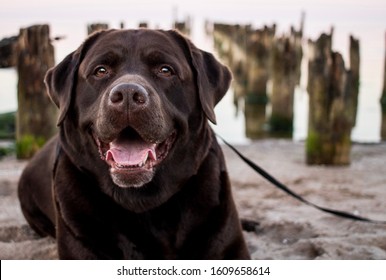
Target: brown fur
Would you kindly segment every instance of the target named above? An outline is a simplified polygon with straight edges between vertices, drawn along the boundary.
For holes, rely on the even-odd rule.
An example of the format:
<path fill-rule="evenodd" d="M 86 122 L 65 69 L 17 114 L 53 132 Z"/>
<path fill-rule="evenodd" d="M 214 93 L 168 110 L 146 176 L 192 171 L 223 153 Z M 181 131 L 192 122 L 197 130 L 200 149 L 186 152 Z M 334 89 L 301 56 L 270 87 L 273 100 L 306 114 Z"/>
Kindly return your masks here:
<path fill-rule="evenodd" d="M 23 173 L 19 185 L 19 195 L 23 212 L 30 224 L 39 234 L 56 236 L 59 255 L 61 259 L 248 259 L 249 255 L 243 237 L 239 220 L 233 200 L 222 151 L 206 119 L 215 122 L 214 107 L 227 91 L 231 78 L 229 70 L 218 62 L 212 55 L 196 48 L 191 42 L 176 31 L 136 30 L 112 30 L 94 34 L 57 66 L 49 71 L 46 77 L 47 86 L 51 99 L 60 108 L 59 135 L 49 142 L 31 161 Z M 162 146 L 161 153 L 167 154 L 163 160 L 148 172 L 114 171 L 110 168 L 103 149 L 119 138 L 132 137 Z"/>

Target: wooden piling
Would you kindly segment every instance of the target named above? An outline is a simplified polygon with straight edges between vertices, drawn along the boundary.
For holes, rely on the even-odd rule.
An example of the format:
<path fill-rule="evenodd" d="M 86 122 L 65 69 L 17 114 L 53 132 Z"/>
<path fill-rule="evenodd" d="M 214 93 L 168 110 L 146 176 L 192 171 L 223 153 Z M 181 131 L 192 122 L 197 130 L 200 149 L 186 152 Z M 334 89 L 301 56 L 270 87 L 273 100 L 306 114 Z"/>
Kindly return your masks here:
<path fill-rule="evenodd" d="M 291 31 L 290 36 L 291 44 L 294 46 L 296 55 L 296 77 L 297 85 L 300 85 L 301 73 L 301 67 L 303 56 L 303 37 L 304 31 L 305 19 L 306 15 L 305 12 L 302 12 L 299 30 L 297 30 L 293 27 L 291 25 Z"/>
<path fill-rule="evenodd" d="M 247 76 L 247 65 L 246 48 L 245 43 L 247 34 L 248 26 L 231 25 L 215 23 L 213 27 L 213 32 L 214 46 L 222 61 L 231 68 L 233 75 L 232 87 L 234 90 L 234 101 L 237 111 L 239 100 L 246 96 Z"/>
<path fill-rule="evenodd" d="M 359 88 L 360 86 L 360 47 L 359 40 L 355 38 L 352 36 L 350 36 L 350 49 L 349 53 L 350 59 L 350 68 L 352 80 L 352 91 L 353 89 L 352 95 L 353 93 L 352 99 L 353 103 L 352 112 L 352 123 L 354 128 L 356 124 L 357 109 L 358 107 Z"/>
<path fill-rule="evenodd" d="M 271 136 L 280 137 L 291 138 L 293 133 L 294 99 L 295 88 L 300 80 L 300 67 L 302 56 L 301 38 L 297 37 L 303 33 L 301 32 L 297 32 L 292 27 L 290 36 L 283 36 L 274 40 L 271 57 L 272 61 L 271 67 L 271 75 L 272 85 L 271 100 L 272 110 L 269 123 Z"/>
<path fill-rule="evenodd" d="M 265 25 L 264 28 L 253 30 L 247 33 L 246 44 L 246 55 L 247 59 L 246 64 L 246 70 L 247 76 L 245 104 L 246 112 L 245 111 L 246 123 L 246 134 L 248 138 L 255 139 L 266 137 L 269 132 L 267 128 L 266 107 L 268 102 L 267 85 L 270 75 L 270 60 L 276 29 L 276 25 L 272 25 L 271 27 Z"/>
<path fill-rule="evenodd" d="M 352 119 L 353 94 L 352 77 L 351 72 L 345 69 L 343 58 L 339 53 L 333 52 L 331 48 L 332 42 L 332 32 L 330 35 L 322 34 L 316 42 L 309 41 L 310 54 L 308 83 L 309 103 L 309 120 L 308 135 L 306 145 L 306 160 L 308 164 L 342 165 L 346 165 L 350 163 L 350 159 Z"/>
<path fill-rule="evenodd" d="M 15 67 L 17 63 L 17 46 L 18 38 L 17 36 L 13 36 L 11 37 L 5 38 L 0 41 L 0 68 L 4 68 Z"/>
<path fill-rule="evenodd" d="M 16 134 L 17 158 L 29 158 L 56 132 L 57 110 L 55 106 L 47 95 L 45 86 L 43 81 L 47 70 L 54 66 L 54 48 L 50 42 L 49 25 L 36 25 L 30 27 L 21 29 L 19 34 L 17 48 L 18 96 L 18 109 L 16 121 L 16 125 L 17 129 Z"/>
<path fill-rule="evenodd" d="M 275 24 L 271 27 L 266 26 L 260 29 L 254 29 L 249 25 L 236 25 L 214 24 L 213 33 L 215 47 L 220 56 L 231 69 L 233 73 L 234 79 L 233 83 L 235 104 L 238 105 L 241 98 L 244 102 L 246 124 L 246 133 L 247 137 L 253 139 L 265 137 L 267 132 L 266 125 L 266 106 L 268 101 L 267 88 L 267 83 L 269 79 L 269 74 L 270 54 L 276 29 Z"/>
<path fill-rule="evenodd" d="M 296 61 L 294 60 L 296 56 L 288 38 L 284 37 L 277 39 L 273 45 L 272 52 L 272 70 L 271 74 L 272 84 L 272 89 L 270 101 L 272 106 L 271 116 L 269 121 L 270 131 L 270 135 L 278 137 L 292 137 L 293 125 L 293 112 L 294 94 L 296 82 Z"/>
<path fill-rule="evenodd" d="M 381 138 L 384 142 L 386 139 L 386 32 L 385 34 L 385 46 L 384 65 L 384 73 L 383 84 L 383 88 L 380 101 L 381 105 L 382 115 L 381 134 Z"/>
<path fill-rule="evenodd" d="M 248 61 L 247 91 L 247 95 L 254 95 L 256 99 L 260 100 L 263 104 L 267 104 L 268 100 L 267 89 L 267 84 L 270 74 L 270 60 L 271 50 L 273 45 L 276 27 L 274 24 L 272 27 L 265 26 L 263 29 L 259 29 L 249 32 L 246 42 L 247 46 L 246 47 L 247 52 L 246 56 Z"/>
<path fill-rule="evenodd" d="M 187 20 L 181 21 L 174 21 L 173 26 L 174 29 L 179 30 L 179 31 L 187 36 L 189 36 L 191 33 L 191 19 L 189 18 L 185 19 Z"/>
<path fill-rule="evenodd" d="M 302 13 L 299 31 L 292 26 L 288 35 L 286 34 L 274 40 L 271 50 L 270 78 L 272 83 L 272 88 L 270 98 L 272 108 L 269 120 L 269 128 L 270 136 L 277 137 L 292 138 L 293 130 L 294 108 L 294 96 L 296 86 L 300 84 L 301 72 L 301 63 L 303 55 L 302 43 L 305 13 Z"/>
<path fill-rule="evenodd" d="M 91 23 L 93 24 L 88 24 L 87 27 L 87 31 L 88 35 L 89 35 L 95 32 L 103 30 L 107 30 L 109 27 L 107 23 Z"/>

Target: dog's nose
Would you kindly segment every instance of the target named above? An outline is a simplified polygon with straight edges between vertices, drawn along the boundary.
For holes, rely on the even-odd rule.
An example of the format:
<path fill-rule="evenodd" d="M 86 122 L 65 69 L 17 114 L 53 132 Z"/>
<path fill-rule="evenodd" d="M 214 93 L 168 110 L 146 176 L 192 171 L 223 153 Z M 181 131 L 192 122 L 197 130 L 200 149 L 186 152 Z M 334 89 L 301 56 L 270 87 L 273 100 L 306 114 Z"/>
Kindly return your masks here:
<path fill-rule="evenodd" d="M 109 94 L 109 98 L 111 106 L 118 107 L 122 107 L 127 108 L 127 105 L 131 109 L 139 108 L 140 107 L 144 107 L 148 104 L 149 100 L 149 95 L 146 89 L 142 86 L 138 84 L 132 83 L 121 83 L 112 88 Z"/>

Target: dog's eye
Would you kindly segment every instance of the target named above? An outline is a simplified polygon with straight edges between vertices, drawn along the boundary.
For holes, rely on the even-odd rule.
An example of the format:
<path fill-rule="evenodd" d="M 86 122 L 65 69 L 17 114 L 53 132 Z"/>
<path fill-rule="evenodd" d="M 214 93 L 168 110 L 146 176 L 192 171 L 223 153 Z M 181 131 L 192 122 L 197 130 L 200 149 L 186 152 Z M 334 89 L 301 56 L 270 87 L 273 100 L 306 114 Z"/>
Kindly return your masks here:
<path fill-rule="evenodd" d="M 108 71 L 105 67 L 101 66 L 97 67 L 94 71 L 94 75 L 99 78 L 105 77 L 108 73 Z"/>
<path fill-rule="evenodd" d="M 165 77 L 169 77 L 175 74 L 174 70 L 171 66 L 165 65 L 164 65 L 160 67 L 158 71 L 158 74 Z"/>

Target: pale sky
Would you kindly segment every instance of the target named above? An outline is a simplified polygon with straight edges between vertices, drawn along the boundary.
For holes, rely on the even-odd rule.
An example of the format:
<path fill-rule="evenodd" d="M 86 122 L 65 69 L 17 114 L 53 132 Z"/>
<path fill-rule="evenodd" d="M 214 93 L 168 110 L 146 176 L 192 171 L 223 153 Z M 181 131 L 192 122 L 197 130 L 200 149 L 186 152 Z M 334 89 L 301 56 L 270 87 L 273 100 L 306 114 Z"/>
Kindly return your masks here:
<path fill-rule="evenodd" d="M 298 26 L 302 11 L 306 12 L 305 37 L 315 39 L 323 32 L 328 32 L 333 24 L 336 34 L 334 42 L 338 50 L 344 53 L 346 52 L 347 38 L 350 34 L 368 42 L 379 51 L 384 44 L 384 34 L 386 30 L 386 0 L 380 0 L 255 0 L 164 0 L 160 1 L 150 0 L 38 0 L 31 1 L 24 0 L 1 0 L 0 8 L 0 39 L 6 36 L 16 35 L 20 27 L 27 26 L 37 23 L 50 23 L 53 35 L 68 35 L 69 39 L 74 41 L 74 46 L 79 45 L 78 38 L 83 38 L 86 29 L 85 24 L 100 21 L 109 23 L 110 27 L 118 27 L 121 21 L 125 22 L 127 27 L 134 27 L 141 21 L 145 20 L 149 22 L 151 27 L 170 28 L 173 18 L 177 15 L 178 19 L 182 19 L 189 15 L 196 21 L 205 20 L 244 24 L 251 23 L 257 28 L 267 24 L 277 23 L 278 29 L 278 34 L 288 31 L 291 25 Z M 372 42 L 375 38 L 379 38 L 378 43 Z M 369 37 L 370 32 L 374 37 Z"/>
<path fill-rule="evenodd" d="M 357 25 L 363 23 L 367 25 L 378 24 L 386 28 L 386 0 L 352 0 L 348 1 L 336 0 L 213 0 L 164 0 L 160 1 L 148 0 L 80 0 L 37 0 L 33 1 L 21 0 L 1 0 L 0 21 L 2 28 L 0 32 L 4 35 L 8 30 L 3 30 L 4 22 L 8 27 L 12 24 L 28 24 L 32 22 L 37 22 L 67 20 L 80 20 L 89 21 L 102 20 L 115 21 L 126 20 L 150 20 L 162 25 L 165 20 L 173 17 L 173 7 L 178 7 L 177 12 L 180 17 L 189 14 L 195 17 L 209 18 L 213 20 L 261 23 L 279 22 L 285 25 L 298 23 L 301 11 L 305 11 L 307 15 L 307 20 L 312 28 L 327 26 L 339 21 L 344 21 L 348 24 Z M 312 34 L 314 30 L 306 30 Z M 353 26 L 354 30 L 360 26 Z"/>

